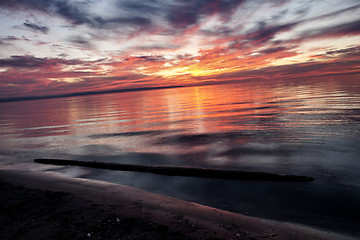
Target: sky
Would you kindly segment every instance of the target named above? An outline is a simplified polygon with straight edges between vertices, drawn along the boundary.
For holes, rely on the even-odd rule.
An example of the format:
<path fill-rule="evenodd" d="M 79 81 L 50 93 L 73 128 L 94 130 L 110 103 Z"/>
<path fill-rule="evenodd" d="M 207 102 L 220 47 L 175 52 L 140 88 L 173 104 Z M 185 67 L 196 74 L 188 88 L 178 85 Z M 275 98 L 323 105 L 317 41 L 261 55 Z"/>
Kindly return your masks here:
<path fill-rule="evenodd" d="M 0 0 L 0 98 L 12 98 L 30 96 L 43 96 L 95 91 L 105 91 L 119 89 L 212 84 L 254 79 L 292 78 L 299 79 L 310 76 L 348 76 L 360 80 L 360 0 L 205 0 L 193 1 L 157 0 L 151 1 L 133 0 Z"/>

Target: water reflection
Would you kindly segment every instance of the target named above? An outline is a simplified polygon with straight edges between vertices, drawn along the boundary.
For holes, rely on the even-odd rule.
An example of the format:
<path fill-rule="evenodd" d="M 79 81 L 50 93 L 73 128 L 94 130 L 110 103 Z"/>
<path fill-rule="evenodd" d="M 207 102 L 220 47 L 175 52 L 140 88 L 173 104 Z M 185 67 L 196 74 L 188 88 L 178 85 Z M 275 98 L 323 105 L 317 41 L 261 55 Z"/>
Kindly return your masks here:
<path fill-rule="evenodd" d="M 150 164 L 163 164 L 218 167 L 315 176 L 316 182 L 311 185 L 296 185 L 219 181 L 213 180 L 158 176 L 147 174 L 64 168 L 55 170 L 73 177 L 87 177 L 126 184 L 230 210 L 250 213 L 254 215 L 302 222 L 313 216 L 312 209 L 320 209 L 318 215 L 330 214 L 329 222 L 324 221 L 319 225 L 328 226 L 340 221 L 351 225 L 354 216 L 349 206 L 340 220 L 336 217 L 341 211 L 336 210 L 328 214 L 329 206 L 339 209 L 345 204 L 356 207 L 360 194 L 360 164 L 358 160 L 360 153 L 360 83 L 346 79 L 315 78 L 309 79 L 245 82 L 235 84 L 193 87 L 51 99 L 18 102 L 0 103 L 0 158 L 3 163 L 8 156 L 18 156 L 13 161 L 29 161 L 40 157 Z M 329 205 L 323 204 L 326 198 L 335 200 Z M 279 204 L 283 207 L 280 213 L 269 209 L 277 209 Z M 267 205 L 261 205 L 265 198 L 269 201 Z"/>
<path fill-rule="evenodd" d="M 57 145 L 74 149 L 89 145 L 106 145 L 123 152 L 148 152 L 170 154 L 184 154 L 207 151 L 209 162 L 215 163 L 213 157 L 225 163 L 224 157 L 233 158 L 242 154 L 272 155 L 293 152 L 294 144 L 316 144 L 324 142 L 327 137 L 348 135 L 359 136 L 359 96 L 347 91 L 348 87 L 344 87 L 339 80 L 317 79 L 308 79 L 304 82 L 299 81 L 259 82 L 245 82 L 240 84 L 194 87 L 100 95 L 6 103 L 1 103 L 2 113 L 0 129 L 2 135 L 14 140 L 21 138 L 37 142 L 41 145 L 49 144 L 47 137 L 57 136 Z"/>

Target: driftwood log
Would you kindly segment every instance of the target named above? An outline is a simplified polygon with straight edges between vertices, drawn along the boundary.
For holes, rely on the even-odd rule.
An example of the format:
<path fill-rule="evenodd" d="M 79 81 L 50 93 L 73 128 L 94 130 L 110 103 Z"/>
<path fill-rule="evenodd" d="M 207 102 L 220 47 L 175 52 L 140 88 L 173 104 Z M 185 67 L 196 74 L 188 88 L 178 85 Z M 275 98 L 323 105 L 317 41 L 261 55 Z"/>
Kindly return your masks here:
<path fill-rule="evenodd" d="M 265 181 L 301 182 L 310 182 L 314 180 L 312 177 L 295 175 L 281 174 L 261 172 L 242 171 L 234 170 L 199 168 L 189 167 L 148 165 L 125 164 L 104 162 L 88 161 L 67 160 L 59 159 L 36 159 L 33 161 L 37 163 L 68 166 L 76 166 L 89 167 L 98 169 L 102 169 L 126 171 L 147 172 L 157 174 L 175 176 L 201 177 L 206 178 L 216 178 L 223 179 L 242 180 Z"/>

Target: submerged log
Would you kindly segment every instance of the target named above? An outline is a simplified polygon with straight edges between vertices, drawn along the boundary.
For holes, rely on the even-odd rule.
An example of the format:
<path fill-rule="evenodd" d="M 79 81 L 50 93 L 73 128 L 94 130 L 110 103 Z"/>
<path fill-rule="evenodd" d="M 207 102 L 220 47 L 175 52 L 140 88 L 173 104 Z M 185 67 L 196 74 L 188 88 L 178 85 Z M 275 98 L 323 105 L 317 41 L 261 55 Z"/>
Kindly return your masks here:
<path fill-rule="evenodd" d="M 90 168 L 113 170 L 127 171 L 146 172 L 163 175 L 178 176 L 196 177 L 241 180 L 266 181 L 275 181 L 298 182 L 310 182 L 315 179 L 311 177 L 305 176 L 260 172 L 256 172 L 232 170 L 218 169 L 200 168 L 188 167 L 148 165 L 125 164 L 104 162 L 88 161 L 67 160 L 59 159 L 34 159 L 34 162 L 45 164 L 60 165 L 64 166 L 68 165 L 75 166 L 92 167 Z"/>

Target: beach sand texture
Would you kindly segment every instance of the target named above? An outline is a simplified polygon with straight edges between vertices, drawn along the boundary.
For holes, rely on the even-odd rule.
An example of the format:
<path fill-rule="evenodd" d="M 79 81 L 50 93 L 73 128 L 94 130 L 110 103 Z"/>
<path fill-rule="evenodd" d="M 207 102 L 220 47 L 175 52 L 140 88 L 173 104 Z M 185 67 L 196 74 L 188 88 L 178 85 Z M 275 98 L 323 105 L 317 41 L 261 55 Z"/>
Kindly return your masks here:
<path fill-rule="evenodd" d="M 80 179 L 70 179 L 54 173 L 42 172 L 31 172 L 8 170 L 0 170 L 1 194 L 1 225 L 0 234 L 3 239 L 235 239 L 325 239 L 353 239 L 346 236 L 314 229 L 298 225 L 255 218 L 220 210 L 195 203 L 185 201 L 162 195 L 150 193 L 131 187 L 99 181 Z"/>

